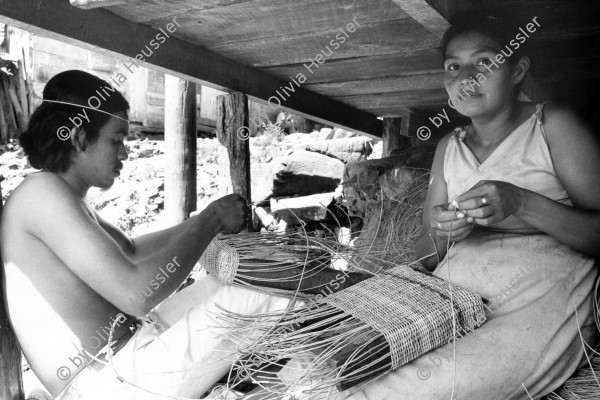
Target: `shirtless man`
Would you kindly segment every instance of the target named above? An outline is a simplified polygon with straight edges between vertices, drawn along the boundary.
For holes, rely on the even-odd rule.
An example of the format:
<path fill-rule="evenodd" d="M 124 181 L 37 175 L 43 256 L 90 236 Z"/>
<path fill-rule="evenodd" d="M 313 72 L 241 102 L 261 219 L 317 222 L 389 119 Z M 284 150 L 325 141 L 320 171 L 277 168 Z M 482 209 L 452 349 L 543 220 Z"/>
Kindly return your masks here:
<path fill-rule="evenodd" d="M 68 70 L 53 77 L 44 89 L 44 101 L 32 116 L 28 131 L 22 135 L 21 142 L 32 166 L 43 170 L 28 176 L 12 194 L 5 205 L 0 233 L 6 283 L 5 291 L 10 320 L 30 366 L 52 395 L 57 396 L 84 367 L 84 353 L 95 355 L 107 342 L 111 321 L 116 321 L 113 339 L 131 336 L 129 327 L 134 318 L 146 315 L 180 286 L 214 236 L 220 232 L 238 232 L 245 227 L 246 201 L 238 195 L 230 195 L 213 202 L 202 212 L 171 228 L 132 239 L 103 219 L 87 205 L 85 198 L 89 187 L 110 188 L 128 156 L 123 141 L 128 132 L 127 114 L 128 102 L 115 90 L 98 108 L 106 113 L 90 108 L 89 99 L 101 88 L 110 88 L 107 83 L 85 72 Z M 59 139 L 56 132 L 65 126 L 71 126 L 77 114 L 81 127 L 72 127 L 68 141 Z M 153 280 L 152 293 L 143 300 L 141 296 Z M 80 105 L 76 107 L 55 102 L 67 102 Z"/>

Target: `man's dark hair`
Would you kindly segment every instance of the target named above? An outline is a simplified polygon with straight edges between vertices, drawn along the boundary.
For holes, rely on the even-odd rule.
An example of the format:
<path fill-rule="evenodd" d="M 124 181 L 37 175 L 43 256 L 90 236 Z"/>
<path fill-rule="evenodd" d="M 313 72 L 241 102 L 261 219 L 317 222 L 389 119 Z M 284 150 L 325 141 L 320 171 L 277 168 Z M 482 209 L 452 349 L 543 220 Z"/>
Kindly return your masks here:
<path fill-rule="evenodd" d="M 528 41 L 524 43 L 519 43 L 519 48 L 516 50 L 510 46 L 510 41 L 514 39 L 516 35 L 520 33 L 519 27 L 525 26 L 528 21 L 524 21 L 523 18 L 517 18 L 513 15 L 509 16 L 504 12 L 496 10 L 492 11 L 489 10 L 484 12 L 468 12 L 459 14 L 449 20 L 451 26 L 445 33 L 441 41 L 440 47 L 443 62 L 446 55 L 447 47 L 451 40 L 462 34 L 473 33 L 478 33 L 491 39 L 498 44 L 499 49 L 504 49 L 507 45 L 514 53 L 506 60 L 513 65 L 518 61 L 520 57 L 526 55 Z"/>
<path fill-rule="evenodd" d="M 64 172 L 69 169 L 71 153 L 75 150 L 70 140 L 60 140 L 58 130 L 63 127 L 70 129 L 75 125 L 69 118 L 73 119 L 84 110 L 89 120 L 81 118 L 81 127 L 85 132 L 84 149 L 98 139 L 100 129 L 113 117 L 103 112 L 112 114 L 129 111 L 129 105 L 124 96 L 105 81 L 91 74 L 77 70 L 69 70 L 56 75 L 48 81 L 43 92 L 43 99 L 48 100 L 76 104 L 70 105 L 44 101 L 35 111 L 32 115 L 26 131 L 21 134 L 20 143 L 28 157 L 30 165 L 38 169 L 46 169 L 53 172 Z"/>

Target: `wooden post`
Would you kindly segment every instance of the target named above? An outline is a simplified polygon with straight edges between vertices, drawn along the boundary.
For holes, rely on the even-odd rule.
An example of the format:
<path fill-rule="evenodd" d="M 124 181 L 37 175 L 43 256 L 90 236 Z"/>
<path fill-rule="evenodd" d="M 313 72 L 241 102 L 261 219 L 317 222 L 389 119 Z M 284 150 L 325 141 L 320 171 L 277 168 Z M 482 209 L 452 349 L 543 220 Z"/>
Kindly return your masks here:
<path fill-rule="evenodd" d="M 391 118 L 387 117 L 383 119 L 383 127 L 382 134 L 383 144 L 382 157 L 389 157 L 395 149 L 401 150 L 410 146 L 410 138 L 401 135 L 402 129 L 402 124 L 404 117 L 400 118 Z"/>
<path fill-rule="evenodd" d="M 3 268 L 0 272 L 0 399 L 13 400 L 23 400 L 24 396 L 22 380 L 21 361 L 21 351 L 13 331 L 10 324 L 4 302 L 4 276 L 3 265 L 0 254 L 0 268 Z M 0 195 L 0 220 L 1 222 L 2 207 L 1 192 Z M 0 182 L 4 179 L 0 175 Z"/>
<path fill-rule="evenodd" d="M 220 143 L 226 147 L 229 161 L 229 170 L 231 183 L 233 192 L 239 194 L 251 202 L 250 164 L 249 141 L 249 127 L 248 99 L 245 94 L 237 93 L 217 96 L 217 136 Z"/>
<path fill-rule="evenodd" d="M 143 68 L 136 68 L 133 73 L 133 77 L 130 81 L 130 99 L 131 109 L 129 114 L 131 121 L 141 123 L 142 126 L 148 126 L 147 107 L 148 70 L 148 69 L 141 67 Z"/>
<path fill-rule="evenodd" d="M 165 139 L 166 155 L 165 178 L 165 214 L 170 223 L 177 224 L 188 218 L 190 213 L 196 210 L 196 201 L 197 193 L 196 182 L 197 170 L 196 153 L 197 149 L 196 134 L 196 83 L 184 80 L 165 74 Z"/>

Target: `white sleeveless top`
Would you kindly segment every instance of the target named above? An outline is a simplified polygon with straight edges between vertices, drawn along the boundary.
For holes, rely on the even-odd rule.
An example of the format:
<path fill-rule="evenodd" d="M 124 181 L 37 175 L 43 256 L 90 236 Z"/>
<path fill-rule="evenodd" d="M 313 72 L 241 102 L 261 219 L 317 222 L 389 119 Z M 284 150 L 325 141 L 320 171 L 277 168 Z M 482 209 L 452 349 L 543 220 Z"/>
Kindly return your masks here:
<path fill-rule="evenodd" d="M 592 257 L 577 251 L 527 224 L 517 217 L 510 217 L 490 227 L 477 227 L 463 240 L 455 242 L 436 269 L 434 275 L 475 291 L 488 301 L 489 313 L 487 322 L 467 336 L 457 341 L 456 348 L 457 372 L 456 387 L 458 398 L 484 400 L 530 399 L 524 390 L 523 384 L 532 397 L 542 396 L 555 389 L 571 375 L 584 358 L 581 339 L 593 344 L 596 339 L 592 302 L 593 291 L 598 271 Z M 450 201 L 482 180 L 500 180 L 533 191 L 568 205 L 572 204 L 554 169 L 542 122 L 543 104 L 538 104 L 534 114 L 507 137 L 483 163 L 479 162 L 464 142 L 465 128 L 458 128 L 450 138 L 445 154 L 444 173 Z M 449 362 L 435 368 L 436 378 L 428 381 L 441 391 L 427 398 L 446 398 L 446 390 L 454 378 L 453 364 Z M 450 344 L 427 354 L 440 359 L 452 351 Z M 470 382 L 485 382 L 484 389 Z"/>
<path fill-rule="evenodd" d="M 466 131 L 465 127 L 456 128 L 451 137 L 445 152 L 444 167 L 444 175 L 448 191 L 449 203 L 456 197 L 464 193 L 481 180 L 497 180 L 507 182 L 543 195 L 551 199 L 565 204 L 572 205 L 567 193 L 556 175 L 542 121 L 543 103 L 537 105 L 535 113 L 508 136 L 500 144 L 484 162 L 480 163 L 464 142 Z M 537 230 L 513 215 L 504 220 L 489 227 L 491 229 L 520 232 Z"/>

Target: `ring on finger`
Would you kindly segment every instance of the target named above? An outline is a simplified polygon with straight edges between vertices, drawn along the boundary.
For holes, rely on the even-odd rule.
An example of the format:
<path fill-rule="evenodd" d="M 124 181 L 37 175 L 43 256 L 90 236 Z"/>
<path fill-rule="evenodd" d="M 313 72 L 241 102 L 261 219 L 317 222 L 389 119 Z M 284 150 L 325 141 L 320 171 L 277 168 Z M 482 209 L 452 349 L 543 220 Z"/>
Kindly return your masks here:
<path fill-rule="evenodd" d="M 442 229 L 441 223 L 439 222 L 437 222 L 437 225 L 439 229 Z"/>
<path fill-rule="evenodd" d="M 482 204 L 486 204 L 487 202 L 487 200 L 485 196 L 482 196 L 481 198 L 481 202 Z"/>

